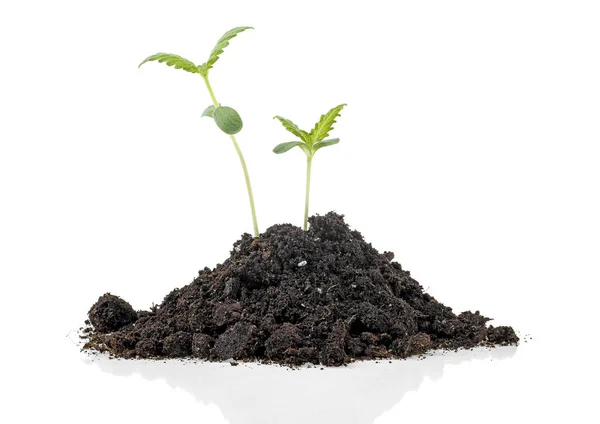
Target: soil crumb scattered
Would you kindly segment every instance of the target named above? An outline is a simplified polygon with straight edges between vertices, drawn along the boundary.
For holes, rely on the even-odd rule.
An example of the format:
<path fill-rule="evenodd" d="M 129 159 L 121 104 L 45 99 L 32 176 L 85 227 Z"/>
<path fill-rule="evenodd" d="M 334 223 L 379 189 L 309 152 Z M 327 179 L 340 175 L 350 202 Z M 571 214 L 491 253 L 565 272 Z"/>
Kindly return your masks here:
<path fill-rule="evenodd" d="M 395 260 L 392 252 L 380 253 L 364 240 L 360 233 L 349 228 L 341 215 L 331 212 L 323 216 L 314 216 L 309 219 L 310 227 L 307 232 L 290 224 L 275 224 L 257 239 L 246 233 L 234 244 L 230 257 L 213 269 L 204 268 L 190 284 L 169 293 L 160 305 L 136 313 L 125 300 L 110 294 L 102 295 L 88 313 L 93 328 L 83 349 L 106 351 L 121 358 L 177 358 L 190 357 L 208 360 L 257 360 L 293 365 L 310 363 L 337 367 L 356 359 L 401 358 L 422 354 L 433 349 L 452 349 L 514 344 L 520 341 L 512 328 L 487 326 L 489 320 L 478 311 L 456 314 L 429 294 Z"/>

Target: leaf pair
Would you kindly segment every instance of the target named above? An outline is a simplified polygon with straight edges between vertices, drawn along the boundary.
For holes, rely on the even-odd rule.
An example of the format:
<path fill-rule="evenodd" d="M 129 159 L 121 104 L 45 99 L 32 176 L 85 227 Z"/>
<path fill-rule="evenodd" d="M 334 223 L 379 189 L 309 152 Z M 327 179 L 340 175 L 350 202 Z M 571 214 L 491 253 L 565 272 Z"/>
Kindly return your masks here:
<path fill-rule="evenodd" d="M 340 113 L 346 104 L 340 104 L 321 116 L 319 120 L 311 131 L 307 132 L 301 129 L 290 120 L 277 115 L 273 118 L 279 120 L 285 129 L 300 139 L 300 141 L 294 141 L 282 143 L 276 146 L 273 150 L 274 153 L 279 154 L 284 153 L 297 146 L 301 148 L 308 157 L 312 157 L 316 151 L 323 147 L 330 146 L 339 143 L 339 138 L 325 139 L 333 129 L 333 125 L 336 121 L 336 118 L 340 116 Z"/>
<path fill-rule="evenodd" d="M 208 60 L 202 64 L 196 65 L 192 62 L 178 55 L 166 53 L 157 53 L 148 57 L 141 62 L 139 66 L 140 67 L 145 63 L 151 61 L 157 61 L 160 63 L 165 63 L 169 66 L 174 66 L 175 69 L 182 69 L 191 73 L 198 73 L 203 76 L 207 76 L 209 71 L 217 61 L 224 50 L 229 45 L 229 41 L 240 33 L 248 29 L 253 29 L 252 27 L 244 26 L 234 28 L 226 32 L 219 40 L 211 52 Z"/>

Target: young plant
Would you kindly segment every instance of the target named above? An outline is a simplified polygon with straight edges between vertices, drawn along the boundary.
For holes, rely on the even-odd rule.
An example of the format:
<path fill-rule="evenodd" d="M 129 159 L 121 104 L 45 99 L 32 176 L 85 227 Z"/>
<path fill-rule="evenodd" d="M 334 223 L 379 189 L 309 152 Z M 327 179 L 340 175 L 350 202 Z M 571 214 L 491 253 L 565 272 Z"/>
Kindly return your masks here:
<path fill-rule="evenodd" d="M 311 172 L 312 160 L 314 155 L 319 149 L 339 143 L 339 138 L 325 139 L 333 128 L 336 119 L 345 105 L 341 104 L 333 108 L 325 114 L 321 116 L 320 120 L 316 123 L 314 128 L 309 132 L 302 130 L 295 124 L 291 121 L 280 116 L 275 116 L 274 119 L 278 119 L 281 122 L 285 129 L 300 139 L 300 141 L 292 141 L 279 144 L 272 151 L 277 154 L 282 154 L 297 146 L 303 150 L 307 158 L 305 203 L 303 228 L 306 232 L 308 225 L 308 217 L 310 190 Z"/>
<path fill-rule="evenodd" d="M 236 27 L 225 33 L 219 40 L 211 52 L 207 61 L 197 66 L 192 62 L 178 55 L 165 53 L 158 53 L 148 57 L 140 63 L 139 68 L 145 63 L 151 61 L 157 61 L 172 66 L 176 69 L 181 69 L 194 74 L 199 74 L 203 79 L 213 103 L 204 110 L 201 116 L 207 116 L 212 118 L 216 124 L 222 131 L 230 136 L 240 161 L 244 174 L 250 205 L 252 217 L 254 233 L 255 238 L 259 236 L 258 227 L 252 190 L 249 176 L 246 164 L 240 148 L 236 140 L 235 135 L 243 128 L 243 123 L 240 116 L 236 110 L 227 106 L 222 106 L 217 101 L 209 80 L 209 72 L 217 61 L 224 50 L 229 45 L 229 41 L 240 33 L 253 27 Z"/>

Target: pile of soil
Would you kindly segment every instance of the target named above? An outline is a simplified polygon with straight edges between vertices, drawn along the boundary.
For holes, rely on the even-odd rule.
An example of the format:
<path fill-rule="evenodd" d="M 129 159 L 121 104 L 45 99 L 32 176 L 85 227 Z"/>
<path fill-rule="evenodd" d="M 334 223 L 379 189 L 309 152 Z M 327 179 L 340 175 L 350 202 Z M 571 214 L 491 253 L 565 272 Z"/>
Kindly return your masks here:
<path fill-rule="evenodd" d="M 464 312 L 458 315 L 426 292 L 394 258 L 391 252 L 380 253 L 364 240 L 360 233 L 349 228 L 341 215 L 331 212 L 323 216 L 314 216 L 309 219 L 310 229 L 306 231 L 289 224 L 274 225 L 257 239 L 246 233 L 234 245 L 230 257 L 214 269 L 204 268 L 192 283 L 168 294 L 160 305 L 148 311 L 134 311 L 126 301 L 110 294 L 103 295 L 88 313 L 92 328 L 84 348 L 110 352 L 115 356 L 126 358 L 165 358 L 192 357 L 210 360 L 265 360 L 290 364 L 312 363 L 338 366 L 355 359 L 405 357 L 422 354 L 431 349 L 453 349 L 487 345 L 515 344 L 519 340 L 512 328 L 487 326 L 489 319 L 476 312 Z"/>

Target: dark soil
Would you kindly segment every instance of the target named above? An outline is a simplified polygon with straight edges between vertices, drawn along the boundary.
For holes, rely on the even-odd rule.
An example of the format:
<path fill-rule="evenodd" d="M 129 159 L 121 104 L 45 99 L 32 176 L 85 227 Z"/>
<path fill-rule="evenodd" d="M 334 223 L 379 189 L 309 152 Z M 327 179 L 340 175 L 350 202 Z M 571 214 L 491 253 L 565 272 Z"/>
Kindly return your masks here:
<path fill-rule="evenodd" d="M 324 216 L 312 216 L 308 232 L 289 224 L 274 225 L 257 239 L 246 233 L 234 245 L 230 257 L 214 269 L 205 268 L 192 283 L 168 294 L 159 306 L 135 313 L 127 302 L 110 294 L 104 294 L 88 313 L 94 327 L 84 348 L 110 352 L 115 356 L 127 358 L 168 358 L 191 357 L 212 360 L 265 360 L 290 364 L 312 363 L 330 365 L 341 365 L 355 359 L 405 357 L 422 354 L 432 349 L 470 348 L 474 346 L 516 344 L 519 340 L 512 328 L 487 326 L 489 319 L 476 312 L 464 312 L 458 315 L 426 292 L 394 258 L 391 252 L 380 253 L 364 240 L 360 233 L 349 228 L 340 215 L 331 212 Z"/>

